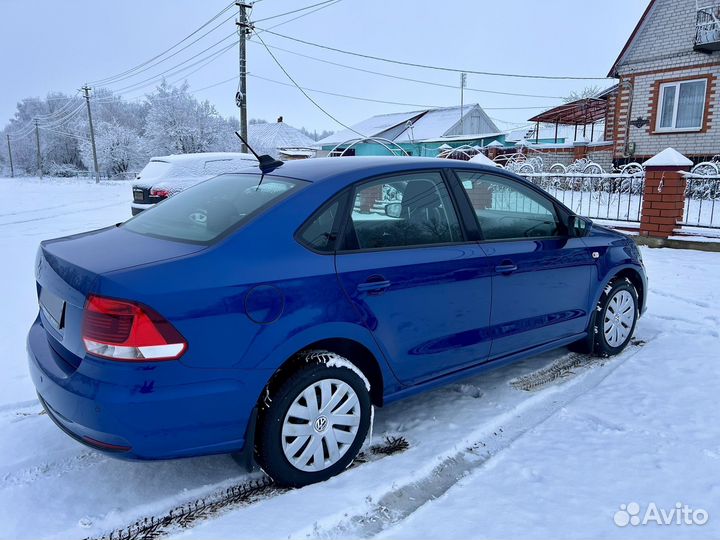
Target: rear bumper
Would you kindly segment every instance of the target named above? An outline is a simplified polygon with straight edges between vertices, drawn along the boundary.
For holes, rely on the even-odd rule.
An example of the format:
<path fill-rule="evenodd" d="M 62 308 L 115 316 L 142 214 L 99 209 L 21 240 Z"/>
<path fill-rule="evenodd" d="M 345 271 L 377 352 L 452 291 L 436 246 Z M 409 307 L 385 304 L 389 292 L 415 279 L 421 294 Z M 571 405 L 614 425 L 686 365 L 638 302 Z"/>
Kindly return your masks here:
<path fill-rule="evenodd" d="M 44 329 L 38 318 L 30 329 L 27 343 L 29 370 L 41 401 L 51 419 L 71 437 L 95 449 L 126 459 L 165 459 L 242 451 L 259 391 L 243 380 L 262 380 L 252 371 L 247 378 L 233 371 L 207 370 L 188 367 L 179 362 L 135 363 L 111 362 L 87 356 L 80 361 L 77 370 L 65 361 L 54 349 L 57 345 Z"/>
<path fill-rule="evenodd" d="M 131 211 L 133 216 L 138 214 L 147 209 L 151 208 L 155 205 L 154 204 L 146 203 L 148 204 L 142 203 L 131 203 Z"/>

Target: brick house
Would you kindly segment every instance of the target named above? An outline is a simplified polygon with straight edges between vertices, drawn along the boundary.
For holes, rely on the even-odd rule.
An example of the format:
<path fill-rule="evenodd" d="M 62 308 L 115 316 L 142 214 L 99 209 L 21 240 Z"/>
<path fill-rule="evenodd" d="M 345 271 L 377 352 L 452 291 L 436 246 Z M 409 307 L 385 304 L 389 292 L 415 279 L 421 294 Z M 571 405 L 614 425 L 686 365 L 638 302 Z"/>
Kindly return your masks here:
<path fill-rule="evenodd" d="M 652 0 L 611 69 L 608 76 L 620 79 L 617 91 L 609 96 L 604 139 L 613 142 L 613 156 L 616 162 L 642 161 L 669 147 L 676 149 L 696 162 L 709 159 L 720 152 L 720 117 L 715 117 L 717 101 L 717 81 L 720 74 L 720 2 L 715 0 L 716 6 L 704 7 L 695 0 Z"/>

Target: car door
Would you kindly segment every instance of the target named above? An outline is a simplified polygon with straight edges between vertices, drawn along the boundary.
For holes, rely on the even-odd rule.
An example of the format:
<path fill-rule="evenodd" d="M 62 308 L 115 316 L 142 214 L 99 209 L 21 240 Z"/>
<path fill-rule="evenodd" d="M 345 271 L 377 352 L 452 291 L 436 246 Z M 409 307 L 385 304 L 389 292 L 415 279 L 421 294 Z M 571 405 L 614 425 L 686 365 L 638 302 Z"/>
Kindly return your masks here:
<path fill-rule="evenodd" d="M 569 237 L 559 215 L 557 206 L 549 196 L 520 180 L 496 174 L 458 169 L 457 174 L 475 211 L 484 240 L 482 244 L 493 272 L 491 323 L 493 338 L 490 356 L 494 359 L 582 333 L 586 330 L 589 319 L 588 309 L 591 283 L 595 265 L 591 252 L 581 238 Z"/>
<path fill-rule="evenodd" d="M 466 237 L 442 173 L 438 171 L 420 171 L 389 176 L 361 183 L 353 193 L 354 204 L 347 219 L 341 246 L 336 255 L 336 268 L 341 285 L 379 345 L 399 380 L 407 384 L 413 384 L 486 360 L 490 351 L 489 325 L 491 284 L 490 269 L 480 245 Z"/>

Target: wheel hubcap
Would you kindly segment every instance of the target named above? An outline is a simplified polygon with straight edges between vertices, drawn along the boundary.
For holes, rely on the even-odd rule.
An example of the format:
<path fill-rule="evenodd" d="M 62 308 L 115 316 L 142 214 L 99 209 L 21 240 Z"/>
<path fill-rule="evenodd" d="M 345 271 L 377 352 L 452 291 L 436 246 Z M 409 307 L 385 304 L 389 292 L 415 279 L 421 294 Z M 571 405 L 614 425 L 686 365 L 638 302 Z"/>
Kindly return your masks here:
<path fill-rule="evenodd" d="M 282 427 L 282 446 L 285 457 L 297 469 L 307 472 L 321 471 L 335 464 L 348 450 L 356 438 L 361 418 L 361 409 L 357 395 L 351 386 L 339 379 L 324 379 L 309 386 L 296 397 L 286 414 Z"/>
<path fill-rule="evenodd" d="M 635 301 L 632 295 L 627 291 L 623 290 L 616 293 L 610 300 L 605 311 L 604 324 L 603 328 L 606 341 L 611 347 L 617 347 L 624 343 L 628 337 L 632 329 L 636 314 Z"/>

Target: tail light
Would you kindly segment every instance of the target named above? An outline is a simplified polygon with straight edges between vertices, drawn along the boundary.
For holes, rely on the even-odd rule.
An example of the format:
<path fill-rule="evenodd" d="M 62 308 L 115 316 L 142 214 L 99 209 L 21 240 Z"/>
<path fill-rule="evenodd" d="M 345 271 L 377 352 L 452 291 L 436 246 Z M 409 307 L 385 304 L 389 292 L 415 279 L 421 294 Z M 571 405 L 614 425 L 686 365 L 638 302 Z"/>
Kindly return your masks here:
<path fill-rule="evenodd" d="M 148 307 L 134 302 L 112 299 L 91 295 L 88 299 L 85 307 L 83 325 L 83 340 L 87 352 L 94 355 L 120 361 L 150 361 L 173 360 L 179 358 L 187 348 L 187 343 L 180 333 L 163 317 Z"/>
<path fill-rule="evenodd" d="M 166 198 L 170 197 L 171 194 L 169 190 L 161 188 L 152 188 L 150 191 L 150 196 L 155 197 L 162 198 Z"/>

